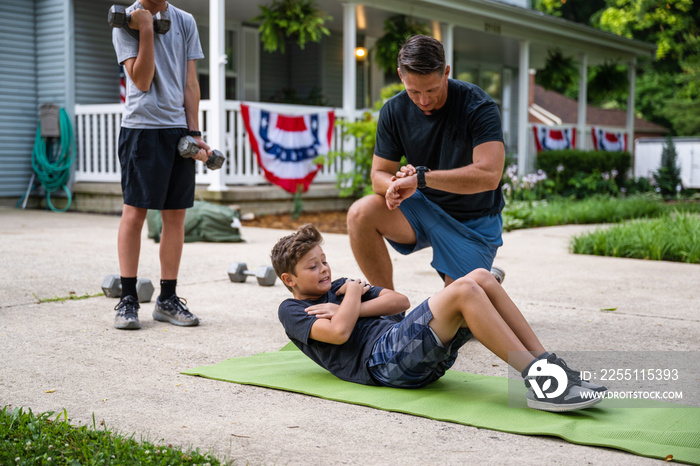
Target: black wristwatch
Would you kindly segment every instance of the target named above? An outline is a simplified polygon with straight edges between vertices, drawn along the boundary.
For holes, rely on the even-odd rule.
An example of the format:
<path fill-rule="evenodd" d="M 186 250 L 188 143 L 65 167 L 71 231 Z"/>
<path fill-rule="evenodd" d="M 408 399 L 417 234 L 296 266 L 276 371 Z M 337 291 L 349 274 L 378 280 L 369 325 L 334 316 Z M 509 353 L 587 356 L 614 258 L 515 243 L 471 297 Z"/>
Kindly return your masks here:
<path fill-rule="evenodd" d="M 423 189 L 426 187 L 425 174 L 426 172 L 430 171 L 427 167 L 423 166 L 417 166 L 419 167 L 414 167 L 416 168 L 417 176 L 417 188 L 419 189 Z"/>
<path fill-rule="evenodd" d="M 198 136 L 201 137 L 202 135 L 201 131 L 187 131 L 187 135 L 190 136 L 194 137 Z"/>

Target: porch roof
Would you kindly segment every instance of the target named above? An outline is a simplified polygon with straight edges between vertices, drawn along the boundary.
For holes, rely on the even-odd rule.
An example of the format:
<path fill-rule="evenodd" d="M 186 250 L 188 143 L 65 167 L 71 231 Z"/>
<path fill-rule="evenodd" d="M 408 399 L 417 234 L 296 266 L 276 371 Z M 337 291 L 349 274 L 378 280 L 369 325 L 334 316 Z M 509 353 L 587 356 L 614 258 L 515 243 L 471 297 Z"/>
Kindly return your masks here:
<path fill-rule="evenodd" d="M 525 8 L 494 0 L 374 0 L 370 2 L 345 2 L 337 0 L 316 0 L 317 7 L 334 17 L 329 26 L 332 30 L 343 31 L 343 3 L 355 4 L 358 12 L 358 32 L 374 38 L 382 37 L 384 20 L 393 15 L 402 14 L 427 22 L 436 21 L 455 26 L 454 49 L 456 53 L 464 53 L 476 60 L 495 61 L 508 66 L 517 66 L 517 41 L 529 41 L 531 68 L 542 68 L 548 52 L 552 47 L 560 48 L 565 55 L 576 57 L 585 52 L 589 66 L 609 61 L 629 62 L 634 57 L 654 57 L 656 47 L 652 44 L 623 37 L 564 19 L 551 16 L 532 9 Z M 271 0 L 225 0 L 226 18 L 248 23 L 260 13 L 259 5 L 267 5 Z M 198 0 L 178 0 L 177 5 L 201 17 L 208 17 L 210 2 Z"/>
<path fill-rule="evenodd" d="M 531 103 L 545 110 L 550 114 L 555 115 L 563 124 L 576 125 L 578 121 L 578 105 L 577 101 L 554 91 L 544 89 L 541 85 L 535 85 Z M 618 109 L 606 109 L 588 105 L 586 112 L 586 123 L 589 125 L 624 128 L 626 124 L 626 111 Z M 636 133 L 652 133 L 665 134 L 668 130 L 662 126 L 635 116 L 634 127 Z M 548 124 L 546 122 L 537 118 L 531 113 L 529 117 L 530 123 Z"/>

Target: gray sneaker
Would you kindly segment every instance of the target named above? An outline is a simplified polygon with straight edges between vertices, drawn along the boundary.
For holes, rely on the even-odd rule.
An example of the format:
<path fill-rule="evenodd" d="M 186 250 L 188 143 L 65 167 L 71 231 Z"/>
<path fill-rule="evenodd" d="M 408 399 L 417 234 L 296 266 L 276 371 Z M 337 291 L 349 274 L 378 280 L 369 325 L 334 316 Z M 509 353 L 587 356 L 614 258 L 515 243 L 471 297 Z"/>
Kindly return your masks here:
<path fill-rule="evenodd" d="M 189 311 L 186 305 L 186 300 L 173 295 L 173 296 L 164 300 L 158 298 L 153 312 L 153 318 L 158 321 L 164 322 L 168 322 L 175 325 L 184 326 L 197 326 L 199 323 L 199 319 Z"/>
<path fill-rule="evenodd" d="M 140 329 L 141 325 L 138 318 L 138 311 L 140 307 L 138 299 L 132 296 L 126 296 L 120 300 L 118 304 L 115 307 L 116 313 L 114 325 L 117 329 L 131 330 Z"/>
<path fill-rule="evenodd" d="M 594 392 L 603 393 L 609 390 L 605 386 L 593 383 L 580 377 L 580 372 L 574 370 L 568 367 L 565 361 L 555 355 L 556 354 L 551 353 L 547 360 L 552 363 L 555 364 L 564 369 L 570 382 L 581 386 L 582 388 L 594 391 Z"/>
<path fill-rule="evenodd" d="M 492 266 L 490 271 L 491 273 L 501 285 L 505 279 L 505 275 L 506 275 L 505 271 L 501 268 L 497 266 Z"/>
<path fill-rule="evenodd" d="M 526 395 L 527 406 L 531 408 L 541 410 L 553 412 L 562 412 L 578 410 L 590 407 L 602 401 L 600 394 L 591 390 L 583 388 L 579 385 L 569 383 L 566 389 L 562 394 L 555 398 L 538 398 L 533 390 L 529 389 Z"/>

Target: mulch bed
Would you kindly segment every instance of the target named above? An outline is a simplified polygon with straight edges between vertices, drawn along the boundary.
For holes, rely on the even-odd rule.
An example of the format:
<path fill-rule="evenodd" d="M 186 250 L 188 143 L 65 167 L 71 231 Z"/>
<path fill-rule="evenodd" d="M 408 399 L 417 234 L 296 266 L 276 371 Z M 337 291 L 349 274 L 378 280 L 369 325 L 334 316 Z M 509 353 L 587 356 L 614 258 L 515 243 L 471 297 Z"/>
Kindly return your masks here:
<path fill-rule="evenodd" d="M 279 229 L 294 230 L 306 223 L 313 223 L 321 233 L 336 233 L 347 234 L 346 217 L 346 211 L 329 211 L 327 212 L 304 212 L 297 219 L 293 219 L 291 214 L 279 214 L 261 215 L 252 220 L 241 221 L 243 226 Z"/>

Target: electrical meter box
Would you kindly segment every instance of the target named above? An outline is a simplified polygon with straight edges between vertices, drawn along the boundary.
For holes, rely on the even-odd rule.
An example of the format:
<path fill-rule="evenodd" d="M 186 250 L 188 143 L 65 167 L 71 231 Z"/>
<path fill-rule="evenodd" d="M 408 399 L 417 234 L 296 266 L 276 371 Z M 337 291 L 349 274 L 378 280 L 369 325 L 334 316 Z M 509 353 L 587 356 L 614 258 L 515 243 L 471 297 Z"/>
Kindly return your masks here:
<path fill-rule="evenodd" d="M 40 114 L 41 136 L 45 138 L 50 137 L 60 137 L 59 107 L 54 104 L 48 103 L 42 105 L 40 108 Z"/>

